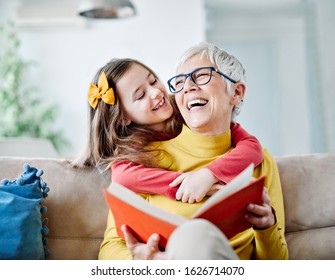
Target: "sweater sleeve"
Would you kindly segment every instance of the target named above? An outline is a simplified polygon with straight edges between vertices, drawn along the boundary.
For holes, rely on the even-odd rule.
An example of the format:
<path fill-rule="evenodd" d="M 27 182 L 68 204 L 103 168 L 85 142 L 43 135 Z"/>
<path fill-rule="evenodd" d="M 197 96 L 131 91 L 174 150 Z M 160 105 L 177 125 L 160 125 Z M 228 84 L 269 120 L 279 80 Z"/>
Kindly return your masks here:
<path fill-rule="evenodd" d="M 257 138 L 251 135 L 246 131 L 237 123 L 232 123 L 231 127 L 232 141 L 235 148 L 230 152 L 211 163 L 207 167 L 221 182 L 227 183 L 230 181 L 245 169 L 246 167 L 252 163 L 254 163 L 255 167 L 261 163 L 263 159 L 263 155 L 262 148 Z"/>
<path fill-rule="evenodd" d="M 277 223 L 270 228 L 263 230 L 255 230 L 255 249 L 253 257 L 254 259 L 267 260 L 288 260 L 288 251 L 287 244 L 285 238 L 283 234 L 283 228 Z"/>
<path fill-rule="evenodd" d="M 163 195 L 175 200 L 176 193 L 178 189 L 177 187 L 170 187 L 169 184 L 182 173 L 178 172 L 170 171 L 164 169 L 158 168 L 149 168 L 143 165 L 139 165 L 131 162 L 124 161 L 120 161 L 112 165 L 112 181 L 124 186 L 129 189 L 136 193 L 147 194 L 158 194 Z"/>
<path fill-rule="evenodd" d="M 98 258 L 100 260 L 131 260 L 132 258 L 131 254 L 126 245 L 125 241 L 119 237 L 116 230 L 115 223 L 112 213 L 109 211 L 107 223 L 107 227 L 105 231 L 104 238 L 103 242 L 101 243 Z"/>
<path fill-rule="evenodd" d="M 263 164 L 261 174 L 257 174 L 256 178 L 261 175 L 266 175 L 265 185 L 268 189 L 271 205 L 275 213 L 276 219 L 277 220 L 276 224 L 269 228 L 264 230 L 255 230 L 255 242 L 254 259 L 266 259 L 268 260 L 273 259 L 277 260 L 282 259 L 288 259 L 288 249 L 285 237 L 285 220 L 284 205 L 281 185 L 278 168 L 275 159 L 264 148 L 264 160 L 265 164 Z"/>

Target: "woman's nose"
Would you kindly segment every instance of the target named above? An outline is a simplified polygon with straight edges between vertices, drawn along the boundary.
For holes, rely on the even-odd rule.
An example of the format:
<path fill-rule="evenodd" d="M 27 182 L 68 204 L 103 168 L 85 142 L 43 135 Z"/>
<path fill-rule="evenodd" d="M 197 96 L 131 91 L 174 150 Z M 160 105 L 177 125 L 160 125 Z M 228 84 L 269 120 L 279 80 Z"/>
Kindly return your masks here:
<path fill-rule="evenodd" d="M 194 90 L 198 87 L 195 83 L 191 78 L 192 77 L 189 77 L 185 80 L 184 85 L 183 92 L 185 93 L 189 93 L 187 92 Z"/>

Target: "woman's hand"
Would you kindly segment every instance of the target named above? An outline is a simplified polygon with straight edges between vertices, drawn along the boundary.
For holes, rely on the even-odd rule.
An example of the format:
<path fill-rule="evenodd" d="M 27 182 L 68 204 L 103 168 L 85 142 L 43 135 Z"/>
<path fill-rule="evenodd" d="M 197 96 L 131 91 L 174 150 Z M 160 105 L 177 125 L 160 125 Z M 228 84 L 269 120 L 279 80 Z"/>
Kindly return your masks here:
<path fill-rule="evenodd" d="M 122 229 L 125 239 L 127 247 L 130 251 L 133 259 L 136 260 L 160 260 L 165 259 L 165 252 L 161 252 L 159 249 L 158 245 L 159 241 L 159 235 L 157 234 L 152 234 L 149 238 L 147 244 L 139 242 L 133 234 L 130 228 L 125 225 L 122 225 L 121 229 Z"/>
<path fill-rule="evenodd" d="M 258 229 L 266 229 L 272 226 L 276 223 L 276 219 L 271 207 L 270 203 L 270 199 L 267 188 L 265 187 L 264 186 L 262 196 L 263 204 L 261 205 L 254 204 L 250 204 L 247 206 L 248 214 L 246 215 L 246 219 Z"/>
<path fill-rule="evenodd" d="M 203 168 L 196 171 L 192 171 L 184 173 L 177 177 L 174 181 L 170 183 L 170 187 L 175 187 L 180 186 L 176 194 L 176 199 L 185 202 L 192 203 L 201 201 L 207 194 L 211 189 L 213 185 L 218 182 L 218 179 L 214 176 L 210 170 L 206 168 Z"/>

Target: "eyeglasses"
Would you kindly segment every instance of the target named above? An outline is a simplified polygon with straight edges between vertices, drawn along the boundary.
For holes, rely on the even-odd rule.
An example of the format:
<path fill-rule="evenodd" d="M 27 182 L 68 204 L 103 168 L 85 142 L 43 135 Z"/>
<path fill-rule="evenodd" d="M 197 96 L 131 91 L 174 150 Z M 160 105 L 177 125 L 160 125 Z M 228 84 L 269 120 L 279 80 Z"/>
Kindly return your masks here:
<path fill-rule="evenodd" d="M 234 80 L 220 71 L 213 67 L 200 67 L 202 68 L 198 68 L 191 72 L 187 74 L 180 74 L 173 77 L 167 81 L 168 86 L 171 93 L 177 93 L 183 90 L 185 83 L 187 78 L 190 77 L 191 81 L 197 85 L 200 86 L 200 85 L 204 85 L 210 82 L 212 75 L 213 71 L 214 71 L 221 75 L 233 83 L 237 83 L 238 82 Z"/>

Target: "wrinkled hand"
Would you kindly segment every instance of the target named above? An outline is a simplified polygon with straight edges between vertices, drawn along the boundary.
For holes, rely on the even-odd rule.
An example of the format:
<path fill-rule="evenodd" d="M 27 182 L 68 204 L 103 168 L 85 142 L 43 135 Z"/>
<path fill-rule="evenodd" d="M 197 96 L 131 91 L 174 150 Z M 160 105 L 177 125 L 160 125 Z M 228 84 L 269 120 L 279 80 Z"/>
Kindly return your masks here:
<path fill-rule="evenodd" d="M 158 246 L 159 240 L 159 235 L 157 234 L 152 234 L 149 238 L 147 244 L 139 242 L 133 234 L 130 228 L 125 225 L 122 225 L 121 229 L 122 229 L 125 239 L 127 248 L 130 250 L 133 259 L 136 260 L 160 260 L 165 259 L 165 253 L 160 251 Z"/>
<path fill-rule="evenodd" d="M 263 202 L 262 205 L 253 204 L 249 204 L 247 207 L 248 213 L 246 217 L 247 220 L 257 228 L 260 229 L 266 229 L 272 226 L 276 223 L 276 219 L 271 207 L 270 203 L 270 199 L 267 188 L 265 186 L 263 189 L 262 198 Z"/>
<path fill-rule="evenodd" d="M 210 190 L 213 185 L 218 182 L 218 179 L 214 176 L 210 170 L 206 168 L 202 168 L 202 169 L 195 171 L 188 172 L 184 173 L 179 176 L 171 183 L 170 182 L 170 187 L 175 187 L 180 186 L 176 194 L 176 199 L 185 202 L 192 203 L 201 201 L 207 194 Z"/>

